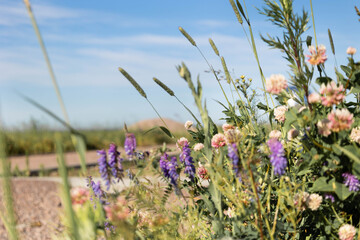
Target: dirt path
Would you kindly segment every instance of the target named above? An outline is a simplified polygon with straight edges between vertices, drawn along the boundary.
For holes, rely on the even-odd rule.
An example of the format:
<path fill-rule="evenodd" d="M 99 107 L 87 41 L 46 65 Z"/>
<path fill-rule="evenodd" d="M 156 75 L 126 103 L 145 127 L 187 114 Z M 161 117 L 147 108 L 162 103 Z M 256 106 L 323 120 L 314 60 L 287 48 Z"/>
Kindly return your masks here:
<path fill-rule="evenodd" d="M 30 155 L 28 158 L 29 166 L 28 170 L 33 171 L 37 171 L 42 169 L 47 170 L 57 169 L 58 165 L 57 166 L 56 154 L 42 154 L 40 155 Z M 27 170 L 26 161 L 26 156 L 17 156 L 13 157 L 9 157 L 13 171 L 17 167 L 21 171 Z M 68 167 L 76 167 L 80 166 L 80 159 L 76 152 L 68 152 L 70 153 L 65 153 L 65 157 L 66 163 Z M 88 165 L 97 164 L 98 156 L 95 150 L 93 151 L 88 151 L 86 154 L 86 162 Z M 138 150 L 143 151 L 149 151 L 154 148 L 161 147 L 159 146 L 149 146 L 145 147 L 139 147 Z M 122 147 L 117 150 L 120 151 L 122 156 L 124 157 L 125 151 Z M 172 149 L 175 148 L 175 145 L 169 145 L 168 147 Z"/>

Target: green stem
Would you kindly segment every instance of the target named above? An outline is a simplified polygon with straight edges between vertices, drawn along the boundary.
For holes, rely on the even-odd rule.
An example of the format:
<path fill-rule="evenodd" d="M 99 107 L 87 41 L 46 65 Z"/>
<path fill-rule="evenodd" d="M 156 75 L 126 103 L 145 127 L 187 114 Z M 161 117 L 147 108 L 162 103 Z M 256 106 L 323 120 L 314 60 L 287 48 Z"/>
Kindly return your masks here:
<path fill-rule="evenodd" d="M 146 99 L 156 113 L 160 119 L 169 131 L 171 130 L 169 128 L 163 119 L 155 108 L 152 104 L 148 99 L 147 97 Z M 173 134 L 171 134 L 172 138 L 174 138 Z"/>
<path fill-rule="evenodd" d="M 312 0 L 310 0 L 311 11 L 313 26 L 314 32 L 314 36 L 316 48 L 317 48 L 318 44 L 317 43 L 316 31 L 315 26 L 314 16 L 313 9 Z"/>

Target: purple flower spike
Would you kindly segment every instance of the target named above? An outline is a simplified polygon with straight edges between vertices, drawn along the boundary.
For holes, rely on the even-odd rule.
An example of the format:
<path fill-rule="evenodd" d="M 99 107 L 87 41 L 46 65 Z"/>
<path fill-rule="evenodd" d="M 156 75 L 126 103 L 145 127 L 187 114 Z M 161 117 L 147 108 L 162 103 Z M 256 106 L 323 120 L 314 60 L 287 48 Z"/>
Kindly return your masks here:
<path fill-rule="evenodd" d="M 194 180 L 195 172 L 195 168 L 194 164 L 193 159 L 191 156 L 191 150 L 188 144 L 189 143 L 185 143 L 182 149 L 182 153 L 180 155 L 180 161 L 184 163 L 185 167 L 184 173 L 185 173 L 189 176 L 191 180 Z"/>
<path fill-rule="evenodd" d="M 359 191 L 360 187 L 360 185 L 359 181 L 356 176 L 353 175 L 349 173 L 343 173 L 342 175 L 344 178 L 344 183 L 348 188 L 349 186 L 349 190 L 352 191 L 356 192 Z"/>
<path fill-rule="evenodd" d="M 168 156 L 165 152 L 161 157 L 159 163 L 161 169 L 163 173 L 165 178 L 168 178 L 169 177 L 168 166 L 167 168 L 168 162 Z"/>
<path fill-rule="evenodd" d="M 132 133 L 127 133 L 124 145 L 125 151 L 130 160 L 134 157 L 136 148 L 136 139 L 134 134 Z"/>
<path fill-rule="evenodd" d="M 236 177 L 237 176 L 238 178 L 239 174 L 239 160 L 238 151 L 236 143 L 231 143 L 233 144 L 228 145 L 228 157 L 232 160 L 233 168 Z"/>
<path fill-rule="evenodd" d="M 170 162 L 168 162 L 167 166 L 168 174 L 172 184 L 175 186 L 177 186 L 177 179 L 179 178 L 179 174 L 177 172 L 177 165 L 178 167 L 177 161 L 177 157 L 173 156 Z"/>
<path fill-rule="evenodd" d="M 100 150 L 96 152 L 98 153 L 96 154 L 100 155 L 100 158 L 98 160 L 99 167 L 99 171 L 103 180 L 105 181 L 105 184 L 107 188 L 108 191 L 110 187 L 110 177 L 108 167 L 109 165 L 107 161 L 106 151 L 104 150 Z"/>
<path fill-rule="evenodd" d="M 123 170 L 121 162 L 124 160 L 121 158 L 120 157 L 120 152 L 117 151 L 117 148 L 115 144 L 111 143 L 108 151 L 109 157 L 109 163 L 108 163 L 111 170 L 112 174 L 115 178 L 122 179 L 123 175 Z"/>
<path fill-rule="evenodd" d="M 285 154 L 284 149 L 281 143 L 275 138 L 271 138 L 267 143 L 269 147 L 271 152 L 272 152 L 270 156 L 270 161 L 273 167 L 275 175 L 282 175 L 285 173 L 285 169 L 287 166 L 287 161 L 285 157 L 284 156 Z"/>
<path fill-rule="evenodd" d="M 106 196 L 105 192 L 101 189 L 101 185 L 100 180 L 97 184 L 93 181 L 91 176 L 90 175 L 87 179 L 87 186 L 92 189 L 95 198 L 98 199 L 101 204 L 107 204 L 106 201 Z M 93 198 L 90 199 L 93 200 Z"/>

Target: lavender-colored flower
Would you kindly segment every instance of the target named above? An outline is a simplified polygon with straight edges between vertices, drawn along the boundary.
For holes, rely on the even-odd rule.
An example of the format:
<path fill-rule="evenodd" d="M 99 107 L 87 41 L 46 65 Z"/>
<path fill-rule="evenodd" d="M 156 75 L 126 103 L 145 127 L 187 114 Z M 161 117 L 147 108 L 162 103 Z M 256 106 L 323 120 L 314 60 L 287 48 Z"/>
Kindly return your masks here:
<path fill-rule="evenodd" d="M 329 199 L 333 204 L 335 201 L 335 197 L 331 194 L 326 194 L 324 195 L 326 200 L 327 199 Z"/>
<path fill-rule="evenodd" d="M 165 178 L 168 178 L 169 177 L 168 166 L 167 168 L 168 162 L 168 154 L 164 153 L 160 158 L 159 164 L 161 169 L 163 173 Z"/>
<path fill-rule="evenodd" d="M 115 178 L 122 179 L 123 175 L 123 170 L 121 162 L 124 160 L 121 158 L 120 157 L 120 152 L 117 151 L 117 148 L 115 144 L 111 143 L 108 151 L 109 157 L 109 163 L 108 163 L 111 170 L 112 174 Z"/>
<path fill-rule="evenodd" d="M 184 162 L 185 168 L 184 173 L 185 173 L 189 176 L 191 180 L 193 180 L 195 175 L 195 168 L 194 164 L 193 159 L 191 156 L 191 150 L 188 144 L 189 143 L 185 143 L 182 149 L 182 153 L 180 155 L 180 160 L 183 164 Z"/>
<path fill-rule="evenodd" d="M 174 155 L 171 159 L 171 161 L 167 163 L 167 167 L 168 173 L 171 183 L 175 186 L 177 185 L 177 179 L 179 178 L 179 174 L 177 172 L 177 165 L 178 167 L 177 161 L 177 157 L 175 156 Z"/>
<path fill-rule="evenodd" d="M 357 177 L 349 173 L 343 173 L 342 175 L 344 178 L 344 184 L 348 187 L 350 191 L 355 191 L 353 192 L 359 191 L 360 187 L 360 185 L 359 181 Z"/>
<path fill-rule="evenodd" d="M 97 182 L 99 183 L 96 183 L 93 181 L 91 176 L 90 175 L 87 179 L 87 186 L 92 189 L 95 198 L 98 199 L 101 204 L 107 204 L 106 199 L 106 193 L 102 190 L 100 181 Z M 93 201 L 93 197 L 91 197 L 90 200 Z"/>
<path fill-rule="evenodd" d="M 285 173 L 285 169 L 287 166 L 287 161 L 285 157 L 284 156 L 285 154 L 284 149 L 281 143 L 277 139 L 273 138 L 271 138 L 267 143 L 267 144 L 269 147 L 271 152 L 272 152 L 270 156 L 270 161 L 274 169 L 275 176 L 276 175 L 282 175 Z"/>
<path fill-rule="evenodd" d="M 228 157 L 232 160 L 233 168 L 236 177 L 237 176 L 239 175 L 239 160 L 238 151 L 236 143 L 233 143 L 228 145 Z"/>
<path fill-rule="evenodd" d="M 131 159 L 132 159 L 135 154 L 136 146 L 136 139 L 134 134 L 132 133 L 127 133 L 124 145 L 125 151 L 130 160 Z"/>
<path fill-rule="evenodd" d="M 110 186 L 110 180 L 109 169 L 109 165 L 107 161 L 106 151 L 104 150 L 100 150 L 96 152 L 98 153 L 96 154 L 100 155 L 100 158 L 98 160 L 99 167 L 99 171 L 103 180 L 105 181 L 105 185 L 107 186 L 107 190 L 109 190 Z"/>

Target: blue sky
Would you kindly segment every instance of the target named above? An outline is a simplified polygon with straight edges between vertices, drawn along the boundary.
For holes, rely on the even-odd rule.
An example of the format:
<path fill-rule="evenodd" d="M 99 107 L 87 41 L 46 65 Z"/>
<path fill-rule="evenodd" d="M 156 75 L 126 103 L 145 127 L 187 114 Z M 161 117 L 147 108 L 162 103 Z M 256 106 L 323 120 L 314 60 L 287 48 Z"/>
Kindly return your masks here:
<path fill-rule="evenodd" d="M 209 36 L 213 39 L 235 77 L 242 75 L 253 78 L 254 88 L 261 94 L 261 82 L 255 61 L 241 26 L 237 22 L 231 7 L 228 1 L 200 0 L 165 1 L 161 0 L 143 1 L 133 1 L 33 0 L 31 3 L 57 77 L 72 124 L 78 127 L 102 126 L 107 127 L 121 127 L 125 121 L 128 124 L 147 118 L 155 118 L 156 115 L 147 103 L 118 71 L 118 66 L 126 69 L 144 89 L 151 101 L 163 116 L 184 122 L 192 118 L 177 102 L 151 81 L 154 76 L 166 83 L 186 105 L 196 112 L 192 97 L 183 80 L 179 77 L 175 67 L 183 61 L 187 64 L 194 77 L 199 74 L 204 87 L 204 95 L 211 115 L 217 123 L 222 116 L 221 108 L 213 99 L 225 102 L 216 81 L 211 74 L 204 72 L 209 69 L 199 54 L 177 30 L 181 25 L 195 40 L 215 69 L 221 69 L 221 63 L 208 44 Z M 34 99 L 61 116 L 61 111 L 38 43 L 23 3 L 19 0 L 0 0 L 0 114 L 5 126 L 18 126 L 32 118 L 56 126 L 49 117 L 20 98 L 15 92 L 20 92 Z M 328 48 L 327 70 L 331 72 L 334 66 L 334 61 L 327 36 L 327 28 L 331 29 L 335 43 L 337 63 L 341 64 L 345 63 L 347 46 L 359 48 L 359 23 L 353 7 L 359 2 L 352 0 L 341 1 L 333 0 L 313 0 L 318 41 Z M 286 63 L 277 50 L 270 50 L 259 38 L 260 33 L 274 35 L 281 33 L 259 13 L 254 7 L 262 7 L 263 0 L 246 1 L 255 36 L 261 62 L 265 77 L 275 73 L 287 74 Z M 309 1 L 296 0 L 295 4 L 296 10 L 308 9 Z M 305 34 L 313 36 L 312 28 Z"/>

